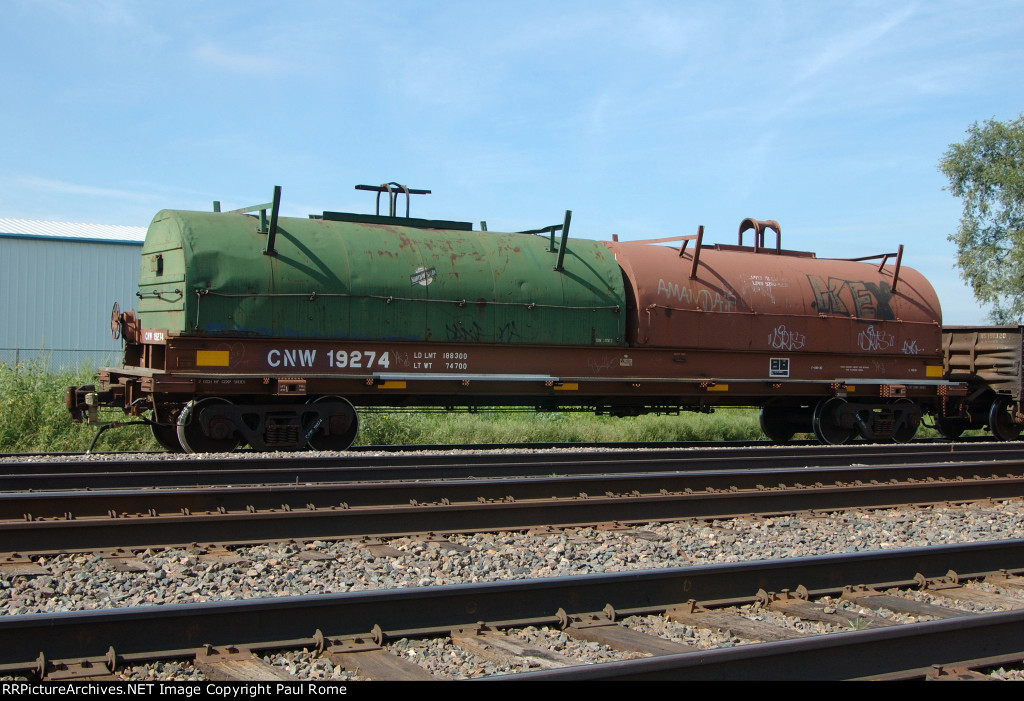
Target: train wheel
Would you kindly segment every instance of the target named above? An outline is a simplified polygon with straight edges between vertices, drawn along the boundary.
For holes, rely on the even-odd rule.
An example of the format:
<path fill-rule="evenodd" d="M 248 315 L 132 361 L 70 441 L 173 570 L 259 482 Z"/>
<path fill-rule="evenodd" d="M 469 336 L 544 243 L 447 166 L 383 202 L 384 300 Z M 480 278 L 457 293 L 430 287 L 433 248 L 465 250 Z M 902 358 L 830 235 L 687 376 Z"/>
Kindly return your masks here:
<path fill-rule="evenodd" d="M 219 398 L 205 398 L 190 401 L 182 410 L 177 423 L 177 437 L 185 451 L 191 453 L 214 452 L 231 452 L 238 446 L 241 440 L 228 419 L 216 418 L 208 422 L 211 435 L 204 432 L 200 419 L 204 412 L 217 405 L 231 405 L 227 400 Z"/>
<path fill-rule="evenodd" d="M 796 429 L 788 417 L 793 408 L 783 400 L 777 399 L 771 399 L 760 408 L 759 421 L 762 432 L 771 440 L 776 443 L 786 443 L 794 437 Z"/>
<path fill-rule="evenodd" d="M 820 400 L 813 413 L 812 424 L 814 432 L 819 441 L 826 444 L 845 444 L 852 438 L 855 432 L 853 428 L 845 428 L 839 422 L 837 416 L 840 409 L 846 405 L 846 401 L 839 397 Z"/>
<path fill-rule="evenodd" d="M 150 424 L 151 431 L 154 438 L 163 448 L 172 453 L 178 453 L 185 452 L 178 438 L 176 425 L 172 425 Z"/>
<path fill-rule="evenodd" d="M 358 435 L 359 427 L 358 415 L 351 403 L 342 398 L 334 396 L 325 396 L 313 400 L 310 404 L 329 404 L 331 412 L 322 426 L 317 427 L 307 441 L 308 445 L 314 450 L 343 451 L 348 449 L 353 443 Z M 306 430 L 312 429 L 311 425 Z"/>
<path fill-rule="evenodd" d="M 892 440 L 897 443 L 905 443 L 911 441 L 916 433 L 920 424 L 920 412 L 914 409 L 914 403 L 908 399 L 901 399 L 896 401 L 894 406 L 898 408 L 901 407 L 907 411 L 904 412 L 906 419 L 901 426 L 895 429 L 892 436 Z M 913 412 L 914 416 L 906 412 Z"/>
<path fill-rule="evenodd" d="M 954 440 L 960 437 L 968 427 L 968 422 L 963 419 L 937 416 L 935 419 L 935 429 L 946 439 Z"/>
<path fill-rule="evenodd" d="M 1000 440 L 1007 441 L 1014 441 L 1019 439 L 1021 431 L 1021 426 L 1015 423 L 1014 417 L 1011 411 L 1012 403 L 1010 398 L 999 396 L 993 401 L 989 415 L 989 427 L 995 437 Z"/>

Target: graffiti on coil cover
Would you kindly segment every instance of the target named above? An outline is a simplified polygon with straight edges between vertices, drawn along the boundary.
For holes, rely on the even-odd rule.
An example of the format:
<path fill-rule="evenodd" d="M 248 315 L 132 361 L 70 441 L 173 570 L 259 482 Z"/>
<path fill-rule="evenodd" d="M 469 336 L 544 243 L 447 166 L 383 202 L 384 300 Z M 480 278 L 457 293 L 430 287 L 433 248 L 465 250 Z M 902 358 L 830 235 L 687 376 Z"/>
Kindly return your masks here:
<path fill-rule="evenodd" d="M 894 335 L 883 330 L 877 329 L 873 325 L 858 333 L 858 343 L 861 349 L 867 351 L 882 351 L 887 350 L 892 347 L 895 340 Z"/>
<path fill-rule="evenodd" d="M 853 317 L 864 319 L 891 320 L 896 318 L 889 304 L 893 294 L 890 284 L 886 282 L 871 282 L 813 275 L 807 276 L 815 296 L 814 306 L 819 314 Z"/>
<path fill-rule="evenodd" d="M 788 330 L 786 326 L 779 324 L 769 335 L 769 345 L 772 349 L 792 351 L 801 350 L 806 344 L 806 336 L 796 331 Z"/>
<path fill-rule="evenodd" d="M 446 340 L 452 341 L 481 342 L 483 338 L 490 342 L 511 342 L 522 341 L 523 337 L 514 321 L 509 321 L 502 325 L 496 327 L 489 333 L 475 320 L 466 325 L 461 322 L 445 323 Z"/>
<path fill-rule="evenodd" d="M 737 312 L 737 296 L 731 292 L 720 292 L 701 288 L 694 291 L 687 285 L 682 285 L 659 278 L 657 292 L 659 296 L 664 295 L 670 300 L 696 306 L 704 311 L 719 312 Z"/>

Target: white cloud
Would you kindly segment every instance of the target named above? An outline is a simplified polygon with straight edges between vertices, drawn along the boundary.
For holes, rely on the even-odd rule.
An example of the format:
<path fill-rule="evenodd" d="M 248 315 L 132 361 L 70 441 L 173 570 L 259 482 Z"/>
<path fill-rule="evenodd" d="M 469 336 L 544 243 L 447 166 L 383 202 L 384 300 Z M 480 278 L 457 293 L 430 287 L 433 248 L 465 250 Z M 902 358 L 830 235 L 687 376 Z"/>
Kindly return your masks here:
<path fill-rule="evenodd" d="M 680 12 L 677 7 L 670 12 L 654 7 L 650 7 L 638 13 L 632 22 L 626 22 L 626 34 L 633 40 L 638 48 L 646 49 L 664 55 L 676 55 L 693 50 L 695 42 L 699 41 L 701 28 L 706 28 L 707 23 L 694 17 L 696 13 L 691 10 Z"/>
<path fill-rule="evenodd" d="M 286 68 L 286 64 L 279 59 L 271 56 L 244 53 L 231 51 L 212 42 L 206 42 L 192 51 L 191 55 L 200 61 L 231 71 L 246 73 L 275 73 L 280 72 Z"/>
<path fill-rule="evenodd" d="M 879 43 L 881 39 L 909 20 L 914 13 L 914 6 L 908 6 L 892 14 L 882 20 L 853 31 L 845 31 L 837 35 L 830 36 L 825 39 L 826 47 L 808 59 L 793 80 L 793 85 L 797 86 L 813 78 L 854 57 L 858 57 L 868 52 L 871 47 Z"/>
<path fill-rule="evenodd" d="M 43 190 L 60 194 L 137 200 L 142 201 L 152 200 L 153 196 L 147 193 L 138 193 L 120 189 L 99 187 L 42 178 L 34 176 L 20 176 L 15 179 L 17 183 L 31 189 Z"/>

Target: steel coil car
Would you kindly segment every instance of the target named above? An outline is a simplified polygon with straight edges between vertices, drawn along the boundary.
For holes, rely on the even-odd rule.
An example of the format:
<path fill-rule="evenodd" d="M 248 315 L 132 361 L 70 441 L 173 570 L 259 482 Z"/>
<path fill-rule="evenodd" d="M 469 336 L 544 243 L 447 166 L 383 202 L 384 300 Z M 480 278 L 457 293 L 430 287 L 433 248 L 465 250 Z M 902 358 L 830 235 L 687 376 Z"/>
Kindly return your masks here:
<path fill-rule="evenodd" d="M 601 242 L 570 236 L 570 212 L 561 224 L 516 234 L 474 230 L 470 223 L 409 218 L 408 195 L 426 192 L 389 184 L 364 188 L 388 196 L 389 212 L 371 215 L 325 212 L 305 219 L 279 217 L 280 188 L 271 203 L 229 212 L 162 211 L 152 220 L 142 252 L 137 311 L 112 311 L 112 333 L 124 339 L 124 365 L 100 369 L 97 385 L 68 388 L 67 405 L 74 419 L 98 422 L 101 407 L 116 407 L 149 423 L 158 441 L 170 450 L 223 451 L 247 444 L 258 450 L 348 448 L 358 434 L 359 407 L 505 407 L 586 411 L 623 416 L 655 412 L 710 411 L 717 405 L 760 406 L 763 431 L 780 443 L 800 432 L 812 432 L 823 442 L 909 440 L 927 415 L 948 433 L 991 423 L 1002 438 L 1019 433 L 1018 394 L 1003 388 L 976 392 L 982 380 L 951 368 L 936 292 L 923 276 L 902 264 L 902 246 L 895 252 L 853 260 L 826 259 L 781 247 L 781 227 L 774 221 L 742 220 L 736 245 L 704 243 L 702 227 L 695 235 L 636 242 Z M 407 215 L 395 212 L 404 193 Z"/>

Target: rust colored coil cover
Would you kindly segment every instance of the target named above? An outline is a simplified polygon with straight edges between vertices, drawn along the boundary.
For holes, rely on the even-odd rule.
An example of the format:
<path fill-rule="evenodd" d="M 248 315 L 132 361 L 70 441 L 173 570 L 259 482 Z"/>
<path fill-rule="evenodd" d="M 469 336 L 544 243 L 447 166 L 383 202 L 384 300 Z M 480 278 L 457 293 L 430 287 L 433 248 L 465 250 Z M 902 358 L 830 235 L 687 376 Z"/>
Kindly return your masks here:
<path fill-rule="evenodd" d="M 856 353 L 865 355 L 933 357 L 941 353 L 941 305 L 932 286 L 918 271 L 902 266 L 895 293 L 892 288 L 894 266 L 892 260 L 879 272 L 878 263 L 816 258 L 812 253 L 766 250 L 756 252 L 750 247 L 715 245 L 701 248 L 696 279 L 690 279 L 693 249 L 680 256 L 677 248 L 641 243 L 606 243 L 624 272 L 631 304 L 626 333 L 630 343 L 638 346 L 782 352 Z"/>

